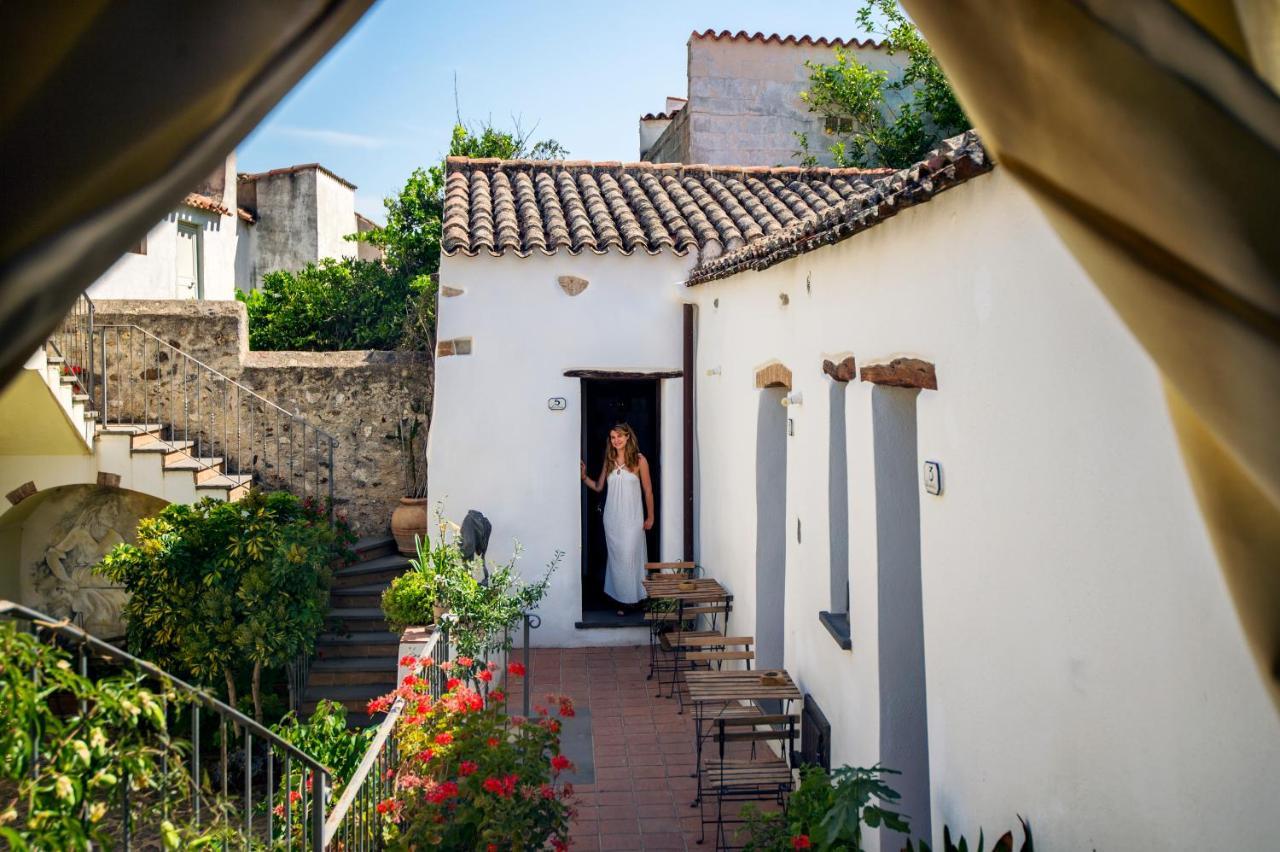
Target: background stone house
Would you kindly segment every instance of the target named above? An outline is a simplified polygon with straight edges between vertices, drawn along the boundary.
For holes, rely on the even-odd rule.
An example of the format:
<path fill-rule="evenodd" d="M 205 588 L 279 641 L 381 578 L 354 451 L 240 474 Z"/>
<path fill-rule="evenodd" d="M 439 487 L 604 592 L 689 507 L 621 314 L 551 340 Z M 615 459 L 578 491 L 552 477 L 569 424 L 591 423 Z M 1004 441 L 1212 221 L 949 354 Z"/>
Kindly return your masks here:
<path fill-rule="evenodd" d="M 236 291 L 259 288 L 264 274 L 276 270 L 297 271 L 326 257 L 381 258 L 379 249 L 344 239 L 347 235 L 370 229 L 374 223 L 354 210 L 356 186 L 315 162 L 253 174 L 237 173 L 234 151 L 219 168 L 103 275 L 87 289 L 93 299 L 233 299 Z"/>
<path fill-rule="evenodd" d="M 822 141 L 828 128 L 822 116 L 811 112 L 799 96 L 808 86 L 809 72 L 803 62 L 833 63 L 838 47 L 873 69 L 886 71 L 891 80 L 900 78 L 907 59 L 905 54 L 890 55 L 876 41 L 787 36 L 707 31 L 691 33 L 688 43 L 687 97 L 667 99 L 663 112 L 640 118 L 640 159 L 653 162 L 780 166 L 798 164 L 796 132 L 809 135 L 818 163 L 830 165 L 832 160 Z"/>

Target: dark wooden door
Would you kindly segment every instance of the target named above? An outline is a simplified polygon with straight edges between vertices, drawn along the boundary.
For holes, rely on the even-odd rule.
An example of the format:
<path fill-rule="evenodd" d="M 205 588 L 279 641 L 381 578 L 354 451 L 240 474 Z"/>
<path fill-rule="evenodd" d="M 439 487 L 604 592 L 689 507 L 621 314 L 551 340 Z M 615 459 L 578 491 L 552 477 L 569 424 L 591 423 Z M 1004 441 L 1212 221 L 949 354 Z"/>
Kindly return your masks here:
<path fill-rule="evenodd" d="M 641 453 L 648 459 L 655 500 L 655 524 L 647 536 L 649 559 L 656 560 L 659 552 L 660 524 L 658 485 L 661 479 L 660 415 L 659 379 L 582 379 L 583 393 L 582 456 L 590 476 L 597 477 L 604 463 L 609 430 L 618 423 L 627 423 L 635 430 Z M 603 593 L 607 553 L 602 520 L 606 494 L 597 494 L 584 487 L 583 505 L 582 580 L 584 610 L 611 609 L 615 606 Z"/>

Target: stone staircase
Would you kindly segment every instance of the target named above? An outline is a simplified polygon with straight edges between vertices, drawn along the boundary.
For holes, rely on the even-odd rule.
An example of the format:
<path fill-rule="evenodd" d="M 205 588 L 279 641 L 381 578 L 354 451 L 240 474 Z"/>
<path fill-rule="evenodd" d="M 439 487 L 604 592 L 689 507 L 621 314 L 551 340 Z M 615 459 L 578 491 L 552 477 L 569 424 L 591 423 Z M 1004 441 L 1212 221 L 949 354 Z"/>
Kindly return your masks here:
<path fill-rule="evenodd" d="M 300 715 L 309 715 L 321 699 L 337 701 L 347 707 L 349 720 L 354 726 L 371 722 L 365 711 L 368 700 L 395 689 L 399 635 L 388 630 L 381 607 L 381 595 L 394 579 L 409 568 L 409 558 L 399 555 L 393 538 L 386 536 L 360 540 L 356 545 L 357 563 L 336 570 L 330 594 L 331 606 L 327 631 L 319 637 L 304 690 Z"/>
<path fill-rule="evenodd" d="M 52 469 L 44 458 L 32 456 L 27 471 L 19 458 L 12 461 L 13 474 L 19 478 L 28 477 L 42 488 L 77 482 L 110 484 L 158 497 L 172 503 L 192 503 L 205 497 L 233 501 L 247 494 L 253 477 L 228 473 L 226 461 L 220 457 L 196 456 L 193 441 L 177 439 L 168 425 L 160 423 L 114 423 L 103 426 L 89 394 L 83 393 L 79 377 L 66 371 L 63 357 L 41 351 L 31 358 L 26 368 L 39 374 L 79 438 L 82 457 L 66 457 L 58 470 Z"/>

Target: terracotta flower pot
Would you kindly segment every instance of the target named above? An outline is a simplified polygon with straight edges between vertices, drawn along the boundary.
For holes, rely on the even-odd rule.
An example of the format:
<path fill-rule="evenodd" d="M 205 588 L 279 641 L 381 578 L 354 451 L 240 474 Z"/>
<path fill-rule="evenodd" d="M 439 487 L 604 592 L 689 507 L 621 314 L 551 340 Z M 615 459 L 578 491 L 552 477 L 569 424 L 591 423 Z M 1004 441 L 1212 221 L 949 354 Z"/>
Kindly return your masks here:
<path fill-rule="evenodd" d="M 442 616 L 446 611 L 446 607 L 441 604 L 433 604 L 434 624 L 440 624 Z"/>
<path fill-rule="evenodd" d="M 416 555 L 415 536 L 426 540 L 428 524 L 427 498 L 416 498 L 402 497 L 391 518 L 391 528 L 400 554 L 411 556 Z"/>

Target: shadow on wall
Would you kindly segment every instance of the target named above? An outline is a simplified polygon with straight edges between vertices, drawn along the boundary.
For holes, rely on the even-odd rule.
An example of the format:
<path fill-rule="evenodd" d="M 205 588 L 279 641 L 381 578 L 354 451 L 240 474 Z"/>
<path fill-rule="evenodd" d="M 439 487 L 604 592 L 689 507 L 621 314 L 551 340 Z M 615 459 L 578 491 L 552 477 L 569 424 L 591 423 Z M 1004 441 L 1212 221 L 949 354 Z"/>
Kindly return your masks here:
<path fill-rule="evenodd" d="M 932 841 L 922 594 L 919 487 L 917 483 L 917 444 L 916 403 L 919 390 L 877 386 L 872 388 L 872 402 L 878 560 L 880 763 L 903 773 L 890 784 L 901 794 L 900 809 L 909 817 L 914 838 Z M 881 846 L 885 849 L 901 849 L 907 840 L 903 835 L 881 828 Z"/>
<path fill-rule="evenodd" d="M 756 464 L 756 654 L 760 669 L 782 667 L 784 663 L 784 637 L 787 513 L 786 496 L 787 466 L 787 409 L 780 404 L 787 391 L 780 387 L 768 387 L 760 391 L 758 404 Z"/>

